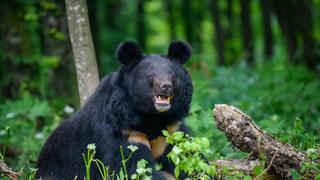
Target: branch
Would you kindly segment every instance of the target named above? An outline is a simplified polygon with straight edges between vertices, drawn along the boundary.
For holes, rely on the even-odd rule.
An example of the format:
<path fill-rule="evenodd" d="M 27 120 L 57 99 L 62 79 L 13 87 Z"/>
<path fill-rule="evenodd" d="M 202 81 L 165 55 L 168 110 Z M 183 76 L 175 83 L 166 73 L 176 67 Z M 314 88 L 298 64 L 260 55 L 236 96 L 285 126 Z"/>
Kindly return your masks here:
<path fill-rule="evenodd" d="M 86 1 L 84 0 L 65 0 L 67 12 L 69 32 L 72 46 L 73 50 L 76 70 L 77 71 L 78 87 L 80 98 L 81 105 L 83 105 L 86 101 L 91 95 L 96 88 L 99 82 L 98 71 L 93 43 L 90 30 L 89 23 Z"/>
<path fill-rule="evenodd" d="M 249 153 L 252 152 L 252 156 L 259 158 L 259 153 L 263 153 L 267 156 L 266 163 L 270 165 L 270 169 L 277 173 L 280 176 L 285 179 L 292 179 L 291 173 L 291 169 L 293 168 L 300 172 L 300 170 L 303 165 L 302 161 L 309 161 L 305 153 L 297 150 L 289 144 L 278 141 L 277 139 L 263 130 L 254 123 L 249 116 L 244 113 L 239 109 L 237 107 L 220 104 L 217 104 L 213 110 L 213 115 L 216 121 L 216 125 L 218 129 L 225 133 L 228 139 L 234 146 L 238 147 L 241 151 Z M 312 178 L 315 172 L 310 172 L 310 178 Z"/>
<path fill-rule="evenodd" d="M 23 173 L 24 172 L 15 172 L 3 162 L 0 159 L 0 171 L 5 175 L 11 179 L 14 180 L 18 180 L 20 176 L 21 177 Z"/>

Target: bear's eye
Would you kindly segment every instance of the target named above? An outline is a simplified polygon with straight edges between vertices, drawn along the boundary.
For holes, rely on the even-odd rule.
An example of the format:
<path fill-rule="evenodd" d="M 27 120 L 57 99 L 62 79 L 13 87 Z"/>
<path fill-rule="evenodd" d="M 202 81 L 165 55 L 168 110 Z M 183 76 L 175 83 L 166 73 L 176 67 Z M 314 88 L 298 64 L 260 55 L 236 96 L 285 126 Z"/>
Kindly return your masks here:
<path fill-rule="evenodd" d="M 176 77 L 176 75 L 172 73 L 170 73 L 170 75 L 171 79 L 175 79 Z"/>
<path fill-rule="evenodd" d="M 153 75 L 152 74 L 148 74 L 147 77 L 147 79 L 152 79 L 153 77 Z"/>

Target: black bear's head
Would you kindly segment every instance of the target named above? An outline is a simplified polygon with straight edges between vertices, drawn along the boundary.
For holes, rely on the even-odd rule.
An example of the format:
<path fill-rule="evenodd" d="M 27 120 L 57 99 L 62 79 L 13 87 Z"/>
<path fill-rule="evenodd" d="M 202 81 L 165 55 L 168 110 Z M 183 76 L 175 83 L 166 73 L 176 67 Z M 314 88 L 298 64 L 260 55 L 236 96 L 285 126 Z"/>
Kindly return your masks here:
<path fill-rule="evenodd" d="M 183 41 L 175 41 L 170 44 L 167 55 L 151 54 L 142 54 L 140 47 L 134 42 L 128 41 L 120 44 L 116 52 L 116 58 L 124 65 L 121 71 L 122 73 L 121 84 L 127 91 L 129 95 L 128 99 L 134 103 L 134 108 L 141 111 L 149 113 L 169 113 L 171 112 L 180 114 L 184 117 L 188 112 L 192 94 L 192 85 L 190 77 L 185 69 L 184 70 L 183 64 L 189 60 L 192 54 L 192 49 L 190 45 Z"/>

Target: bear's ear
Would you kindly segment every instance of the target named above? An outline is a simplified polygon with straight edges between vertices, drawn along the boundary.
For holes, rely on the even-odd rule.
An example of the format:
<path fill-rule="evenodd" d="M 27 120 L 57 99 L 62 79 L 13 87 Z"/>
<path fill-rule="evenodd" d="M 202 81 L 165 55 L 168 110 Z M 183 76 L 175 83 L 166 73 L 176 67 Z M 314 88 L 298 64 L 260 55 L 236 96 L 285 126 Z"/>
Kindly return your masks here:
<path fill-rule="evenodd" d="M 127 41 L 123 42 L 118 46 L 116 51 L 115 56 L 123 65 L 127 64 L 135 60 L 138 60 L 142 58 L 142 53 L 140 48 L 138 44 L 132 41 Z"/>
<path fill-rule="evenodd" d="M 186 63 L 190 58 L 192 54 L 192 49 L 190 45 L 186 42 L 184 41 L 173 41 L 170 45 L 168 50 L 168 54 L 171 58 L 172 57 L 177 60 L 182 64 Z"/>

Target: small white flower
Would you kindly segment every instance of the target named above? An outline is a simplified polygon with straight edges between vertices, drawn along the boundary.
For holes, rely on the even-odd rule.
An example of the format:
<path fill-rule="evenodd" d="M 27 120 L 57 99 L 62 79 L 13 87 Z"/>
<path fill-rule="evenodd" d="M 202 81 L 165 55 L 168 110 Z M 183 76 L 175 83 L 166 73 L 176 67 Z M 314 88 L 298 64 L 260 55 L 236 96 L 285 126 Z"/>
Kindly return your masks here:
<path fill-rule="evenodd" d="M 8 113 L 6 116 L 6 118 L 11 118 L 15 116 L 15 114 L 11 112 L 12 113 Z"/>
<path fill-rule="evenodd" d="M 277 115 L 273 115 L 272 118 L 275 122 L 278 118 L 278 116 Z"/>
<path fill-rule="evenodd" d="M 87 149 L 91 150 L 95 150 L 96 147 L 94 143 L 90 144 L 88 144 L 87 147 Z"/>
<path fill-rule="evenodd" d="M 151 180 L 152 178 L 152 176 L 146 176 L 145 175 L 144 180 Z"/>
<path fill-rule="evenodd" d="M 146 169 L 144 168 L 140 168 L 136 169 L 136 171 L 139 175 L 140 174 L 146 173 Z"/>
<path fill-rule="evenodd" d="M 139 149 L 137 148 L 139 147 L 132 145 L 130 145 L 127 147 L 130 151 L 134 152 Z"/>
<path fill-rule="evenodd" d="M 35 136 L 36 139 L 43 139 L 44 138 L 44 134 L 39 132 L 40 133 L 36 133 Z"/>
<path fill-rule="evenodd" d="M 4 136 L 6 134 L 6 130 L 1 130 L 0 132 L 0 136 Z"/>
<path fill-rule="evenodd" d="M 63 110 L 65 111 L 63 112 L 70 114 L 74 112 L 74 107 L 73 109 L 70 105 L 66 105 Z"/>

